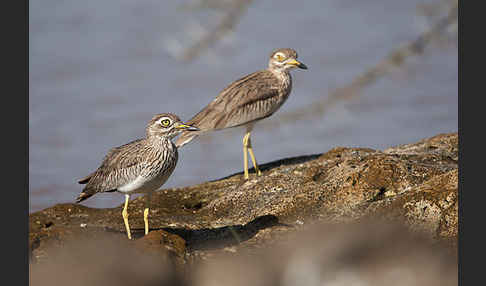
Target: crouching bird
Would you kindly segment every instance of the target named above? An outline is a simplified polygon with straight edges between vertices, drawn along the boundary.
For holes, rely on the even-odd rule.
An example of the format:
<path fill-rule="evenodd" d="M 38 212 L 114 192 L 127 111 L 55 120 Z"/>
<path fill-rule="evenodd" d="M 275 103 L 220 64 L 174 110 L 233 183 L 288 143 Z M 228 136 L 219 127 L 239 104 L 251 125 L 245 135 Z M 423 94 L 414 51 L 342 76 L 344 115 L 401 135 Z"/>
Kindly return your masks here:
<path fill-rule="evenodd" d="M 141 193 L 146 193 L 146 203 L 144 211 L 145 235 L 149 232 L 148 219 L 151 194 L 164 184 L 175 169 L 178 159 L 178 153 L 177 148 L 171 139 L 184 131 L 190 132 L 200 130 L 197 128 L 183 123 L 176 114 L 164 113 L 155 116 L 150 120 L 146 128 L 146 137 L 118 147 L 112 148 L 104 158 L 99 169 L 77 182 L 86 185 L 77 198 L 76 203 L 81 202 L 97 193 L 118 191 L 125 194 L 125 203 L 122 214 L 128 238 L 132 239 L 128 219 L 128 214 L 127 210 L 130 194 Z"/>

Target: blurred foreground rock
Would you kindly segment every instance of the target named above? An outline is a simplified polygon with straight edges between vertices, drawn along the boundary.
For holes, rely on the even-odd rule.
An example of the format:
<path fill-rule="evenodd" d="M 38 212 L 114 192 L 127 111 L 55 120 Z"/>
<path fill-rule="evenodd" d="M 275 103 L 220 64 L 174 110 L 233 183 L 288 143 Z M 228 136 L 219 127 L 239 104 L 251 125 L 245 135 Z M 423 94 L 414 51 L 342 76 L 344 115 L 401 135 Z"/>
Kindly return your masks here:
<path fill-rule="evenodd" d="M 279 160 L 262 166 L 263 176 L 257 177 L 251 172 L 249 182 L 242 181 L 242 172 L 219 180 L 183 188 L 162 189 L 153 196 L 150 217 L 151 233 L 143 237 L 143 197 L 130 202 L 128 211 L 134 241 L 127 241 L 121 214 L 122 206 L 109 209 L 94 209 L 74 204 L 61 204 L 30 214 L 29 246 L 31 257 L 31 285 L 48 285 L 47 273 L 62 261 L 75 260 L 63 265 L 67 274 L 79 265 L 86 272 L 101 263 L 124 273 L 124 267 L 132 269 L 134 280 L 90 280 L 89 285 L 131 284 L 135 281 L 150 285 L 152 279 L 161 285 L 161 281 L 169 281 L 167 285 L 249 285 L 246 274 L 229 274 L 239 270 L 262 276 L 261 280 L 251 281 L 251 285 L 340 285 L 378 285 L 389 285 L 391 280 L 402 285 L 457 285 L 457 275 L 458 193 L 458 134 L 439 134 L 413 144 L 398 146 L 381 151 L 365 148 L 334 148 L 326 153 Z M 68 250 L 75 254 L 81 252 L 80 256 L 65 254 Z M 154 277 L 153 267 L 160 270 Z M 422 277 L 417 276 L 418 271 L 423 271 Z M 142 267 L 146 262 L 150 267 Z M 219 275 L 210 273 L 220 271 Z"/>

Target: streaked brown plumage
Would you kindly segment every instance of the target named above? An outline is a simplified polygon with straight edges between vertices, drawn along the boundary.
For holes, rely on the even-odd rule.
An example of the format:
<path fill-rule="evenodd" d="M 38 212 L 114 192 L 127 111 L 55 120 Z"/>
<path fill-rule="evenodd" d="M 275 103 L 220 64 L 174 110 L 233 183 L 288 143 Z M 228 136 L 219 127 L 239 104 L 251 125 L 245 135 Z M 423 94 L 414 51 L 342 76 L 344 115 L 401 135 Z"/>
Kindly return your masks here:
<path fill-rule="evenodd" d="M 146 235 L 148 232 L 148 206 L 151 193 L 159 188 L 169 177 L 175 168 L 178 158 L 177 146 L 170 140 L 184 130 L 193 131 L 199 130 L 197 128 L 184 124 L 176 115 L 168 113 L 156 115 L 151 119 L 146 128 L 146 138 L 136 140 L 124 145 L 118 147 L 112 148 L 104 158 L 100 167 L 95 171 L 77 182 L 81 184 L 86 184 L 76 201 L 78 203 L 88 198 L 97 193 L 118 191 L 126 194 L 125 208 L 122 214 L 124 218 L 128 236 L 132 238 L 129 229 L 126 210 L 130 194 L 135 193 L 147 193 L 147 204 L 144 214 L 144 218 L 146 225 Z"/>
<path fill-rule="evenodd" d="M 255 72 L 235 81 L 221 91 L 219 95 L 196 115 L 187 123 L 197 127 L 201 130 L 197 132 L 183 132 L 176 141 L 176 146 L 181 147 L 188 143 L 197 136 L 204 132 L 245 125 L 247 130 L 244 140 L 244 164 L 245 180 L 248 176 L 246 154 L 246 149 L 250 153 L 255 169 L 259 173 L 258 166 L 254 157 L 251 145 L 250 134 L 254 123 L 271 115 L 278 110 L 287 99 L 290 94 L 292 86 L 292 80 L 289 70 L 295 67 L 307 69 L 305 65 L 296 60 L 298 56 L 295 50 L 289 49 L 277 49 L 271 53 L 267 69 Z"/>

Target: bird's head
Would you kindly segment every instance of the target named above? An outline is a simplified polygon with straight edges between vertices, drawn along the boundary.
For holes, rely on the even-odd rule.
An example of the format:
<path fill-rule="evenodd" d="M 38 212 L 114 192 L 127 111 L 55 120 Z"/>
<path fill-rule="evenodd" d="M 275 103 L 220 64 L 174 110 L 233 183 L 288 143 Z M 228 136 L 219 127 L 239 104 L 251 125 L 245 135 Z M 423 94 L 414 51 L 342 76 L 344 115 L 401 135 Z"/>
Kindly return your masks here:
<path fill-rule="evenodd" d="M 307 69 L 307 66 L 297 60 L 298 56 L 296 51 L 288 48 L 282 49 L 277 49 L 273 51 L 270 56 L 269 63 L 269 69 L 276 71 L 287 71 L 293 68 L 297 67 L 303 69 Z"/>
<path fill-rule="evenodd" d="M 146 129 L 147 137 L 155 137 L 153 136 L 161 137 L 172 138 L 184 131 L 198 131 L 199 129 L 193 126 L 183 123 L 177 115 L 169 113 L 162 113 L 154 116 L 149 122 Z"/>

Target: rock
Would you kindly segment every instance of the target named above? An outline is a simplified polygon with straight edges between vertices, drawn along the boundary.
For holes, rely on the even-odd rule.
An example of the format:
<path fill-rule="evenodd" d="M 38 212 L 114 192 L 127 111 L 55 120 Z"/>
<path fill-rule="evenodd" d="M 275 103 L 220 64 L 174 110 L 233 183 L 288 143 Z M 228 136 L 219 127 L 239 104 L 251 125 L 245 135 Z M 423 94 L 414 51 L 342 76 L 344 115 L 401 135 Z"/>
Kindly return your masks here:
<path fill-rule="evenodd" d="M 36 262 L 42 261 L 48 258 L 50 251 L 57 249 L 62 248 L 67 244 L 82 240 L 99 240 L 104 239 L 114 241 L 124 241 L 127 236 L 120 233 L 114 232 L 101 228 L 86 228 L 59 225 L 52 225 L 47 228 L 42 228 L 38 231 L 29 233 L 29 248 L 31 261 Z"/>
<path fill-rule="evenodd" d="M 366 285 L 383 286 L 387 285 L 404 286 L 414 285 L 449 286 L 457 285 L 458 275 L 458 261 L 449 253 L 445 253 L 441 247 L 432 243 L 430 239 L 421 235 L 414 235 L 402 226 L 366 221 L 361 223 L 337 224 L 320 224 L 310 226 L 300 232 L 288 233 L 287 239 L 258 252 L 250 251 L 240 251 L 238 256 L 228 253 L 201 265 L 195 271 L 193 280 L 198 282 L 193 285 L 206 286 L 232 285 L 237 286 L 249 285 L 264 286 L 306 285 Z"/>
<path fill-rule="evenodd" d="M 458 199 L 458 133 L 438 135 L 415 143 L 389 148 L 383 151 L 366 148 L 334 148 L 326 153 L 285 159 L 262 165 L 263 176 L 257 177 L 251 172 L 249 181 L 244 181 L 242 172 L 218 180 L 183 188 L 162 189 L 153 195 L 150 213 L 150 226 L 153 230 L 143 240 L 144 224 L 143 220 L 144 198 L 136 198 L 129 203 L 130 224 L 133 236 L 137 239 L 134 244 L 163 253 L 167 247 L 172 251 L 176 264 L 192 264 L 229 253 L 235 255 L 244 250 L 252 249 L 256 251 L 278 242 L 288 233 L 296 233 L 310 224 L 323 223 L 348 223 L 378 218 L 385 221 L 403 223 L 413 232 L 424 233 L 438 243 L 445 243 L 453 254 L 457 252 Z M 46 257 L 49 241 L 61 242 L 68 237 L 81 235 L 94 236 L 104 233 L 127 239 L 121 214 L 122 206 L 108 209 L 94 209 L 75 204 L 60 204 L 29 215 L 30 234 L 29 246 L 34 257 Z"/>
<path fill-rule="evenodd" d="M 159 256 L 165 258 L 170 257 L 179 266 L 183 265 L 185 262 L 186 246 L 186 242 L 180 237 L 178 235 L 172 234 L 163 230 L 159 230 L 155 231 L 151 231 L 146 235 L 139 239 L 135 241 L 135 245 L 144 253 L 151 255 Z"/>
<path fill-rule="evenodd" d="M 65 229 L 68 234 L 62 240 L 62 245 L 52 245 L 48 250 L 49 254 L 36 262 L 29 264 L 29 285 L 35 286 L 66 285 L 76 286 L 89 285 L 97 286 L 116 285 L 179 285 L 183 279 L 171 264 L 157 256 L 143 254 L 133 246 L 134 242 L 127 239 L 121 235 L 111 235 L 106 232 L 99 232 L 96 237 L 80 233 L 72 229 Z"/>

